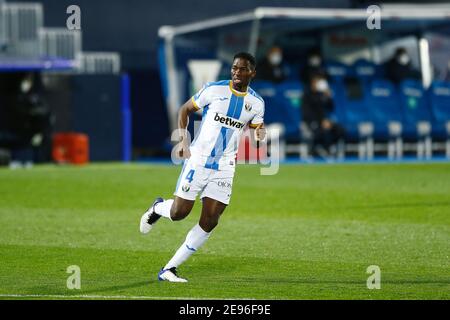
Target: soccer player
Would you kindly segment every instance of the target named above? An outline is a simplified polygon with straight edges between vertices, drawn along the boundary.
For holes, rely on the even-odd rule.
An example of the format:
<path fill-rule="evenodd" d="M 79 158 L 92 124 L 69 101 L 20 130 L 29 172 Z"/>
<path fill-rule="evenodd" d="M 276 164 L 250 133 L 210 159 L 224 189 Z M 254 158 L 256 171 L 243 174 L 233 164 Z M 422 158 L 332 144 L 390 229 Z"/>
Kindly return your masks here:
<path fill-rule="evenodd" d="M 168 263 L 159 272 L 158 279 L 173 282 L 188 282 L 177 275 L 177 268 L 202 246 L 210 236 L 212 231 L 217 225 L 220 217 L 229 203 L 232 191 L 232 184 L 235 170 L 238 145 L 241 135 L 247 125 L 255 130 L 254 134 L 256 141 L 264 140 L 266 134 L 263 123 L 264 111 L 264 100 L 253 90 L 249 87 L 250 81 L 256 76 L 255 65 L 255 58 L 249 53 L 241 52 L 234 56 L 231 72 L 232 79 L 228 80 L 208 83 L 180 108 L 178 115 L 178 128 L 182 131 L 179 152 L 179 156 L 185 159 L 183 167 L 177 183 L 173 199 L 167 199 L 157 198 L 151 206 L 143 215 L 140 222 L 140 232 L 146 235 L 161 216 L 174 221 L 183 220 L 191 211 L 198 193 L 202 202 L 202 210 L 199 222 L 189 232 L 185 240 Z M 192 144 L 188 141 L 186 128 L 188 124 L 189 115 L 203 108 L 201 126 Z"/>

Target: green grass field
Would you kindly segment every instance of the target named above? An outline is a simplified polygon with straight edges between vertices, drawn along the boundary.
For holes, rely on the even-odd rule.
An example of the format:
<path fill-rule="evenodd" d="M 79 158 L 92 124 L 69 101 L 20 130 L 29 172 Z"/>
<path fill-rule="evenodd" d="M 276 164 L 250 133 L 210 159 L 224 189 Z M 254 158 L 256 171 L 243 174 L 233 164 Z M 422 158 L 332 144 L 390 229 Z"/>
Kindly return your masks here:
<path fill-rule="evenodd" d="M 208 242 L 179 269 L 180 275 L 190 280 L 188 284 L 176 284 L 157 281 L 157 272 L 171 257 L 199 216 L 199 202 L 187 219 L 175 223 L 162 218 L 148 236 L 141 235 L 138 228 L 140 217 L 156 196 L 171 197 L 181 168 L 173 166 L 134 164 L 104 164 L 76 167 L 38 166 L 30 170 L 0 169 L 0 299 L 125 298 L 174 299 L 178 298 L 287 299 L 450 299 L 450 163 L 432 164 L 284 165 L 275 176 L 260 176 L 258 166 L 238 166 L 231 203 Z M 81 290 L 70 290 L 66 288 L 67 268 L 72 264 L 81 268 Z M 381 289 L 368 290 L 366 268 L 375 264 L 381 268 Z"/>

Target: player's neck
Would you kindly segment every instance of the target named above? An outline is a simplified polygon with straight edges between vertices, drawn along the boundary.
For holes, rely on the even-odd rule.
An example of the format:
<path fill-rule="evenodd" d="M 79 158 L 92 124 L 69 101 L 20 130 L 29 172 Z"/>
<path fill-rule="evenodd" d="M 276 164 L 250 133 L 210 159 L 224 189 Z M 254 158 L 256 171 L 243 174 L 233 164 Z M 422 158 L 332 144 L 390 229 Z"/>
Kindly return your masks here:
<path fill-rule="evenodd" d="M 240 95 L 244 95 L 246 94 L 248 89 L 248 85 L 236 86 L 231 80 L 230 84 L 230 88 L 236 93 Z"/>
<path fill-rule="evenodd" d="M 248 86 L 243 87 L 245 86 L 239 87 L 233 86 L 233 89 L 236 91 L 243 93 L 247 92 L 247 90 Z"/>

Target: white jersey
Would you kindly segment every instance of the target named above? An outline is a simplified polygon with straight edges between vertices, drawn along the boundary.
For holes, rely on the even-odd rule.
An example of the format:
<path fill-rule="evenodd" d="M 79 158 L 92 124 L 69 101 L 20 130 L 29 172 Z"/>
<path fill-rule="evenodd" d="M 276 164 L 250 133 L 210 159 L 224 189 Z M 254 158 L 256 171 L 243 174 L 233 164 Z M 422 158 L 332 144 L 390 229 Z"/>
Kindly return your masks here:
<path fill-rule="evenodd" d="M 192 98 L 194 106 L 203 110 L 202 122 L 198 131 L 190 147 L 191 158 L 197 165 L 201 165 L 207 168 L 217 170 L 234 170 L 236 156 L 241 135 L 247 125 L 255 126 L 263 123 L 264 111 L 265 107 L 264 100 L 253 90 L 249 86 L 247 92 L 240 92 L 233 89 L 231 80 L 223 80 L 225 81 L 212 82 L 208 83 L 197 93 Z"/>

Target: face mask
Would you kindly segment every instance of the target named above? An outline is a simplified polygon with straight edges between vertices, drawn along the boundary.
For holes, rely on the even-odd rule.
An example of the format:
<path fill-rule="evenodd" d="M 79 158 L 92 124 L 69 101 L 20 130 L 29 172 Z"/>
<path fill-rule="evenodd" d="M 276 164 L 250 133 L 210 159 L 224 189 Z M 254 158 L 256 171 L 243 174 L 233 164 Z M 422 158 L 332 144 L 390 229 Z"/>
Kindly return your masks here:
<path fill-rule="evenodd" d="M 410 62 L 410 58 L 409 58 L 408 54 L 404 53 L 405 54 L 401 54 L 398 58 L 398 62 L 402 65 L 406 65 Z"/>
<path fill-rule="evenodd" d="M 269 56 L 269 62 L 273 65 L 279 65 L 281 63 L 282 59 L 282 55 L 279 53 L 274 53 Z"/>
<path fill-rule="evenodd" d="M 31 89 L 32 85 L 32 81 L 28 80 L 23 80 L 21 83 L 21 91 L 25 93 L 30 91 L 29 90 Z"/>
<path fill-rule="evenodd" d="M 320 66 L 321 62 L 321 58 L 317 56 L 313 56 L 309 58 L 309 64 L 314 67 Z"/>
<path fill-rule="evenodd" d="M 316 84 L 316 90 L 319 92 L 324 92 L 328 90 L 329 89 L 328 82 L 325 80 L 319 80 Z"/>

